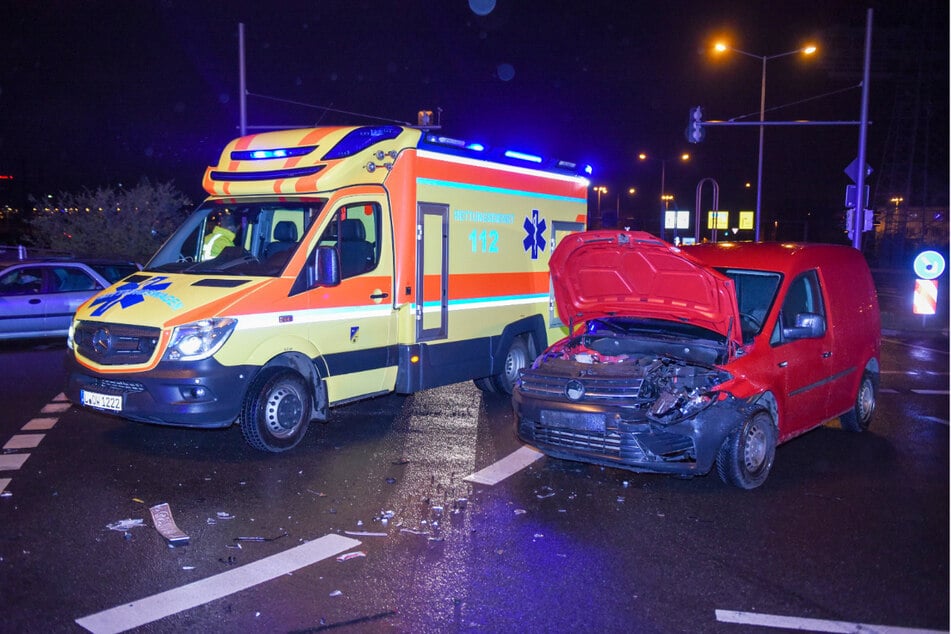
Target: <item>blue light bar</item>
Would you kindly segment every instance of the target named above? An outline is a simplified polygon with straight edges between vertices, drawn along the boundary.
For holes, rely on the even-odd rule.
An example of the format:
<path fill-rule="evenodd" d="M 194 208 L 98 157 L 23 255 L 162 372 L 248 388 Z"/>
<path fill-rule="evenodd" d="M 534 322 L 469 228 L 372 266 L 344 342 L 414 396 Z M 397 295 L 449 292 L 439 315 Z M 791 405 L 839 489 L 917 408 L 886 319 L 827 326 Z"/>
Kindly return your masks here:
<path fill-rule="evenodd" d="M 395 126 L 369 126 L 354 129 L 345 136 L 323 156 L 323 160 L 332 160 L 344 158 L 351 156 L 379 142 L 396 138 L 402 133 L 403 128 Z"/>
<path fill-rule="evenodd" d="M 245 150 L 231 151 L 231 160 L 261 160 L 287 158 L 302 156 L 311 152 L 318 146 L 307 146 L 284 148 Z"/>
<path fill-rule="evenodd" d="M 317 164 L 316 166 L 309 166 L 269 171 L 243 172 L 235 172 L 215 170 L 210 173 L 211 180 L 218 181 L 253 181 L 274 180 L 310 176 L 319 172 L 326 166 Z"/>
<path fill-rule="evenodd" d="M 511 150 L 504 151 L 504 156 L 508 158 L 516 159 L 530 162 L 540 164 L 542 163 L 542 158 L 538 156 Z"/>

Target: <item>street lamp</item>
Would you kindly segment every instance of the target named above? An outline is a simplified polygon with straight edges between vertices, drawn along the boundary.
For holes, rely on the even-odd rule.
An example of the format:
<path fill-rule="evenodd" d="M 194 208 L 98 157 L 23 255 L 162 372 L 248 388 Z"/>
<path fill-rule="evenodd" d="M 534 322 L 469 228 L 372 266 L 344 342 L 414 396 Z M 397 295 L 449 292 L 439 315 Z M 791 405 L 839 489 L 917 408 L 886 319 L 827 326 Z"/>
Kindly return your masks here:
<path fill-rule="evenodd" d="M 752 54 L 730 46 L 722 42 L 717 42 L 714 47 L 715 51 L 719 53 L 730 51 L 749 57 L 760 60 L 762 65 L 759 122 L 759 143 L 757 177 L 756 209 L 755 214 L 755 233 L 754 240 L 759 242 L 760 236 L 761 205 L 762 193 L 763 152 L 764 140 L 764 126 L 766 83 L 766 61 L 799 53 L 810 55 L 816 52 L 817 46 L 810 45 L 782 53 L 766 56 Z"/>
<path fill-rule="evenodd" d="M 661 162 L 661 189 L 660 193 L 661 205 L 661 212 L 660 235 L 661 239 L 664 239 L 664 234 L 666 214 L 668 204 L 673 197 L 666 194 L 665 182 L 666 166 L 667 161 L 675 159 L 660 158 L 652 157 L 642 151 L 638 156 L 638 160 L 643 161 L 653 160 Z M 690 154 L 685 152 L 678 156 L 676 160 L 683 162 L 687 162 L 690 158 Z"/>
<path fill-rule="evenodd" d="M 607 193 L 607 186 L 594 186 L 593 191 L 597 193 L 597 205 L 596 214 L 598 218 L 599 226 L 600 229 L 601 219 L 601 195 Z"/>

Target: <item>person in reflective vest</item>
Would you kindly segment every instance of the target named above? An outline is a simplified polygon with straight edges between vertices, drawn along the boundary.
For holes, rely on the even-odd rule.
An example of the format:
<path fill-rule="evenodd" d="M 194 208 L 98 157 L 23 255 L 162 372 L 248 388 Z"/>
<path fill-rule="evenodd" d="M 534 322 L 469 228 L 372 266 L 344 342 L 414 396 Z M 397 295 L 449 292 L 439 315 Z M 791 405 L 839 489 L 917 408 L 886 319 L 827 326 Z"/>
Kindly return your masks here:
<path fill-rule="evenodd" d="M 202 249 L 202 260 L 208 260 L 213 258 L 220 254 L 223 249 L 234 245 L 234 241 L 237 229 L 237 224 L 234 216 L 229 213 L 226 213 L 221 215 L 220 224 L 213 229 L 205 238 Z"/>

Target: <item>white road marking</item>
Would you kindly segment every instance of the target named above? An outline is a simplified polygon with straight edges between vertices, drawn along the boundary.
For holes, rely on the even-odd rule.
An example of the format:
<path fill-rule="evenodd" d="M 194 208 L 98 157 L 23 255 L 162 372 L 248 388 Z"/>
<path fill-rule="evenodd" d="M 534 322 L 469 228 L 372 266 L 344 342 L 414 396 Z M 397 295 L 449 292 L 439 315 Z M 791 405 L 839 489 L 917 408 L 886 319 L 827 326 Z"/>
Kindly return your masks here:
<path fill-rule="evenodd" d="M 911 389 L 910 391 L 917 394 L 924 395 L 948 395 L 950 390 L 941 390 L 919 389 Z"/>
<path fill-rule="evenodd" d="M 35 418 L 26 423 L 21 429 L 23 431 L 34 431 L 49 430 L 58 422 L 58 418 L 41 417 L 43 418 Z"/>
<path fill-rule="evenodd" d="M 0 478 L 0 494 L 2 494 L 5 490 L 12 480 L 13 479 L 7 478 Z"/>
<path fill-rule="evenodd" d="M 7 470 L 16 470 L 20 469 L 30 455 L 28 452 L 23 454 L 6 454 L 0 455 L 0 471 Z"/>
<path fill-rule="evenodd" d="M 52 399 L 55 402 L 68 402 L 68 399 L 64 393 L 59 393 L 57 396 Z"/>
<path fill-rule="evenodd" d="M 57 413 L 62 412 L 67 410 L 71 407 L 71 403 L 51 402 L 46 405 L 42 408 L 41 413 L 48 414 L 53 413 Z"/>
<path fill-rule="evenodd" d="M 817 632 L 823 632 L 849 634 L 863 633 L 874 634 L 939 634 L 940 630 L 934 630 L 878 625 L 787 616 L 715 609 L 717 621 L 728 623 Z"/>
<path fill-rule="evenodd" d="M 16 434 L 10 438 L 10 440 L 2 447 L 5 450 L 28 449 L 37 447 L 46 435 L 44 434 Z"/>
<path fill-rule="evenodd" d="M 462 479 L 465 481 L 488 485 L 492 486 L 523 469 L 543 457 L 542 453 L 528 446 L 524 446 L 511 454 L 491 465 Z"/>
<path fill-rule="evenodd" d="M 330 534 L 315 540 L 226 572 L 170 590 L 77 619 L 76 623 L 91 632 L 98 634 L 123 632 L 131 629 L 238 592 L 313 564 L 359 545 L 361 541 L 334 534 Z"/>
<path fill-rule="evenodd" d="M 937 349 L 919 345 L 918 344 L 906 342 L 889 338 L 882 338 L 882 341 L 913 348 L 917 348 L 923 350 L 944 354 L 949 354 L 949 350 L 945 349 Z"/>

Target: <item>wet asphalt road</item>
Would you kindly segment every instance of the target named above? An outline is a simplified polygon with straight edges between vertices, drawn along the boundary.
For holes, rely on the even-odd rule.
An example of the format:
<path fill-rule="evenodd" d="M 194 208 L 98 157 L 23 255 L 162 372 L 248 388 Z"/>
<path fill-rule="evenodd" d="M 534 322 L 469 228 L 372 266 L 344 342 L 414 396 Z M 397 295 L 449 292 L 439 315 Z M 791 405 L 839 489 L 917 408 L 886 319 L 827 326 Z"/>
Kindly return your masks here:
<path fill-rule="evenodd" d="M 301 446 L 285 455 L 264 455 L 246 446 L 238 429 L 203 432 L 141 425 L 55 404 L 61 390 L 63 346 L 30 342 L 0 346 L 0 442 L 4 443 L 0 512 L 0 631 L 83 632 L 81 625 L 159 617 L 134 631 L 148 632 L 775 632 L 863 624 L 949 630 L 948 338 L 918 338 L 890 337 L 884 342 L 882 393 L 870 433 L 848 435 L 833 422 L 781 447 L 768 483 L 751 493 L 728 488 L 715 474 L 691 480 L 637 474 L 542 457 L 493 486 L 463 479 L 519 450 L 508 400 L 483 394 L 467 383 L 408 396 L 388 396 L 337 409 L 328 424 L 314 424 Z M 148 508 L 165 501 L 189 544 L 172 549 L 154 528 Z M 107 525 L 126 519 L 141 519 L 144 526 L 112 531 Z M 752 618 L 786 629 L 730 622 Z M 363 554 L 338 562 L 339 553 Z"/>

